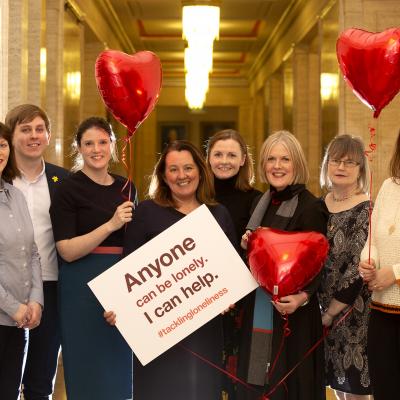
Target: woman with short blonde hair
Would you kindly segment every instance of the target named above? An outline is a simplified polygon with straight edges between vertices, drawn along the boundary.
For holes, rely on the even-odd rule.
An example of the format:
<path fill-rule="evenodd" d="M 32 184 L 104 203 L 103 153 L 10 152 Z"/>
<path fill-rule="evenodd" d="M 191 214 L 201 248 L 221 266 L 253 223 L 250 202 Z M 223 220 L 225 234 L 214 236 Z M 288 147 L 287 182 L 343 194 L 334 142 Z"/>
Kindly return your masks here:
<path fill-rule="evenodd" d="M 298 292 L 280 298 L 273 302 L 260 288 L 246 298 L 243 337 L 239 358 L 239 375 L 254 385 L 259 391 L 268 390 L 278 385 L 272 398 L 294 400 L 325 400 L 323 348 L 319 347 L 302 362 L 286 380 L 284 386 L 277 383 L 296 363 L 300 362 L 309 349 L 322 337 L 322 326 L 320 310 L 316 293 L 320 281 L 318 275 L 313 281 Z M 263 144 L 260 153 L 259 172 L 263 180 L 270 185 L 269 190 L 261 196 L 247 225 L 248 230 L 242 239 L 242 245 L 246 248 L 248 235 L 259 226 L 291 232 L 312 231 L 326 234 L 327 211 L 322 201 L 309 192 L 305 186 L 309 176 L 306 161 L 299 141 L 289 131 L 278 131 L 267 138 Z M 239 400 L 248 400 L 254 398 L 253 394 L 238 387 Z M 285 331 L 285 319 L 289 318 L 291 334 L 280 344 Z M 302 264 L 307 268 L 307 259 L 301 259 Z M 274 364 L 273 370 L 267 370 Z"/>
<path fill-rule="evenodd" d="M 280 143 L 287 149 L 292 160 L 295 173 L 292 184 L 306 184 L 309 179 L 309 173 L 304 153 L 302 148 L 299 142 L 293 134 L 286 130 L 282 130 L 274 133 L 267 137 L 262 146 L 260 151 L 259 166 L 258 170 L 260 177 L 263 182 L 268 183 L 268 181 L 265 173 L 268 156 L 273 146 Z"/>

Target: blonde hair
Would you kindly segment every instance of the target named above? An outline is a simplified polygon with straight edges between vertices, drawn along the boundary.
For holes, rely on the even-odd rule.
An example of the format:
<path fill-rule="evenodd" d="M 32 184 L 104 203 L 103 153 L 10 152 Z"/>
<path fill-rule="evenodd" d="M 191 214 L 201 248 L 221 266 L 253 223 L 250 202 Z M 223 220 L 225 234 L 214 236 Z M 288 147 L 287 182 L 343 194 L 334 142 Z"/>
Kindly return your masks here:
<path fill-rule="evenodd" d="M 304 153 L 300 144 L 296 137 L 290 132 L 285 130 L 281 130 L 274 133 L 267 137 L 267 138 L 263 143 L 261 148 L 258 169 L 259 175 L 262 181 L 266 183 L 269 183 L 266 176 L 266 163 L 273 147 L 277 144 L 282 144 L 287 150 L 293 165 L 294 178 L 292 184 L 304 184 L 308 182 L 309 177 L 309 173 Z"/>
<path fill-rule="evenodd" d="M 323 189 L 325 187 L 328 191 L 333 187 L 328 175 L 328 165 L 329 159 L 335 159 L 339 160 L 346 156 L 359 163 L 359 175 L 357 178 L 357 193 L 369 193 L 369 167 L 368 160 L 365 154 L 365 147 L 362 138 L 346 134 L 337 135 L 329 144 L 325 152 L 321 166 L 320 179 L 320 184 Z"/>

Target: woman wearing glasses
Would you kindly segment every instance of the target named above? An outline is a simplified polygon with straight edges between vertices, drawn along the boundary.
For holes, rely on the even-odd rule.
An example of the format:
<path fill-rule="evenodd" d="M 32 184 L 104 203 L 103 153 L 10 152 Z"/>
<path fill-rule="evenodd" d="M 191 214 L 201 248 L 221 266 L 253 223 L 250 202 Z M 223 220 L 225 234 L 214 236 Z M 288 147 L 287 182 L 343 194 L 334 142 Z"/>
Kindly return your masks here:
<path fill-rule="evenodd" d="M 340 320 L 353 304 L 353 310 L 335 329 L 331 329 L 325 341 L 326 384 L 335 390 L 337 399 L 344 400 L 367 399 L 371 391 L 366 351 L 367 331 L 370 297 L 368 289 L 363 283 L 357 269 L 360 256 L 368 235 L 369 216 L 368 181 L 368 162 L 364 153 L 364 146 L 361 139 L 347 135 L 339 135 L 332 140 L 328 147 L 323 160 L 320 179 L 321 185 L 329 191 L 324 200 L 330 213 L 327 234 L 330 245 L 329 255 L 323 271 L 319 297 L 323 314 L 322 319 L 323 325 L 328 327 Z"/>

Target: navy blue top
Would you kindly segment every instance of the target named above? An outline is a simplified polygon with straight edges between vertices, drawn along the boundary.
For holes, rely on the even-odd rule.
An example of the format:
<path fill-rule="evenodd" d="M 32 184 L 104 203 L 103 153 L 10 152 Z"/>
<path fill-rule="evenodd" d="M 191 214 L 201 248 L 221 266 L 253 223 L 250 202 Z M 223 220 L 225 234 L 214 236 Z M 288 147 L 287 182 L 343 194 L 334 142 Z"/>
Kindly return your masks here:
<path fill-rule="evenodd" d="M 134 212 L 133 220 L 128 226 L 125 234 L 124 253 L 128 255 L 184 217 L 184 214 L 171 207 L 166 207 L 158 205 L 152 200 L 146 200 L 139 203 Z M 234 226 L 228 211 L 224 206 L 218 204 L 215 206 L 208 206 L 210 211 L 236 249 L 238 244 Z"/>
<path fill-rule="evenodd" d="M 69 239 L 86 234 L 92 231 L 108 221 L 114 214 L 117 207 L 127 199 L 122 190 L 127 179 L 117 175 L 112 175 L 115 181 L 110 185 L 101 185 L 93 181 L 81 171 L 80 171 L 63 180 L 56 192 L 50 208 L 50 214 L 52 222 L 55 241 Z M 99 246 L 122 246 L 125 227 L 122 228 L 110 234 Z M 132 184 L 132 201 L 136 202 L 136 189 Z"/>

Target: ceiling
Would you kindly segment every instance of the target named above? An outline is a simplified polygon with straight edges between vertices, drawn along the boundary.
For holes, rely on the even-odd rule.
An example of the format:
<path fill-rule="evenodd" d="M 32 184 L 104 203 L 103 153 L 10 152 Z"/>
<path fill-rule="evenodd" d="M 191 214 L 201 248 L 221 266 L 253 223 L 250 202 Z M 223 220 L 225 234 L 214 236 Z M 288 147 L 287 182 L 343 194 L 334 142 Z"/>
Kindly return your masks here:
<path fill-rule="evenodd" d="M 212 85 L 217 85 L 229 81 L 229 85 L 247 85 L 250 69 L 268 37 L 272 35 L 287 11 L 296 0 L 222 0 L 220 12 L 221 18 L 219 40 L 214 43 L 214 64 L 213 71 L 210 77 Z M 115 12 L 115 20 L 119 20 L 121 31 L 126 43 L 135 51 L 148 50 L 155 52 L 160 58 L 162 63 L 164 84 L 183 81 L 184 75 L 184 60 L 183 53 L 186 43 L 182 38 L 182 4 L 181 0 L 107 0 L 110 6 L 108 11 Z"/>

